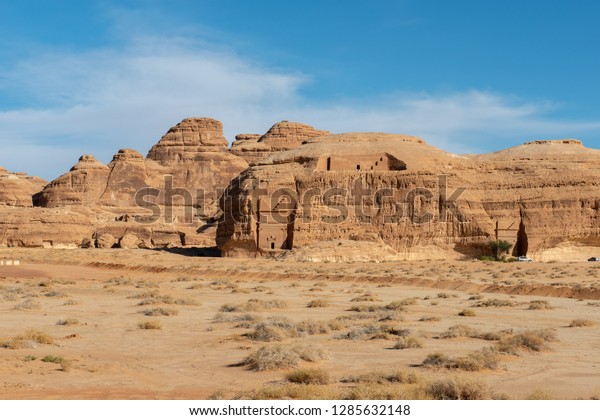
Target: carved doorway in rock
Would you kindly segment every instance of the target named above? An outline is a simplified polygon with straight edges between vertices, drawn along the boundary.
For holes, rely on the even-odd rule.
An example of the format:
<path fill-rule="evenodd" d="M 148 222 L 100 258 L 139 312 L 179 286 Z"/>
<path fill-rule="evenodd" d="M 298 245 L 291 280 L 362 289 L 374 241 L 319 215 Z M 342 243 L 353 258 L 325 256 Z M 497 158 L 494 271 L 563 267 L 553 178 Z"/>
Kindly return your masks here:
<path fill-rule="evenodd" d="M 526 256 L 528 251 L 528 239 L 525 226 L 522 219 L 521 219 L 517 233 L 517 240 L 515 245 L 513 249 L 513 256 Z"/>

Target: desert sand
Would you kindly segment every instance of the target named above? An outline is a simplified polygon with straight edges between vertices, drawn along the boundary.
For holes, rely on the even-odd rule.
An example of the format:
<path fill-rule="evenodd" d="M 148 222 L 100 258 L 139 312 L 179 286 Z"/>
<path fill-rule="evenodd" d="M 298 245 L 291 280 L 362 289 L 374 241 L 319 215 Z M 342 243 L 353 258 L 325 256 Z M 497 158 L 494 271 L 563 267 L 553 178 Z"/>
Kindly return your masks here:
<path fill-rule="evenodd" d="M 234 398 L 436 398 L 430 384 L 452 381 L 471 384 L 475 398 L 521 398 L 582 399 L 600 398 L 600 262 L 551 262 L 511 263 L 471 261 L 336 262 L 324 263 L 201 257 L 196 249 L 146 250 L 94 249 L 71 250 L 4 248 L 0 258 L 20 259 L 20 266 L 0 266 L 0 395 L 5 399 L 185 399 Z M 253 365 L 240 363 L 263 346 L 289 348 L 298 345 L 308 346 L 321 356 L 298 361 L 298 365 L 279 369 L 252 370 Z M 519 333 L 543 330 L 549 341 L 540 341 L 537 349 L 522 347 L 498 350 Z M 487 348 L 494 356 L 493 366 L 464 363 L 422 363 L 437 352 L 452 361 L 475 360 L 469 355 Z M 310 376 L 325 378 L 308 385 L 289 382 L 298 369 L 309 369 Z M 417 343 L 415 348 L 396 349 L 398 342 Z"/>

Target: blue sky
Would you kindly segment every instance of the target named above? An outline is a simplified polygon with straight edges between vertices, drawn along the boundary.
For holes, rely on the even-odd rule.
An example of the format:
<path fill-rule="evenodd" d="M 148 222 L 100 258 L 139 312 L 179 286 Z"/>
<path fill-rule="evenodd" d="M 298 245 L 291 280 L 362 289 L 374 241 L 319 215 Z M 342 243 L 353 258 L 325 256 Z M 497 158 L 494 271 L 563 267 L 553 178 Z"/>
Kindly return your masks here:
<path fill-rule="evenodd" d="M 303 122 L 335 132 L 380 131 L 418 135 L 434 145 L 455 153 L 479 153 L 510 147 L 536 138 L 581 138 L 588 147 L 600 148 L 600 1 L 429 0 L 319 1 L 150 0 L 146 1 L 0 0 L 0 166 L 52 179 L 70 168 L 81 154 L 91 153 L 107 164 L 119 148 L 132 147 L 144 154 L 171 126 L 188 116 L 209 116 L 223 121 L 226 137 L 232 142 L 236 133 L 263 133 L 274 123 L 283 119 Z"/>

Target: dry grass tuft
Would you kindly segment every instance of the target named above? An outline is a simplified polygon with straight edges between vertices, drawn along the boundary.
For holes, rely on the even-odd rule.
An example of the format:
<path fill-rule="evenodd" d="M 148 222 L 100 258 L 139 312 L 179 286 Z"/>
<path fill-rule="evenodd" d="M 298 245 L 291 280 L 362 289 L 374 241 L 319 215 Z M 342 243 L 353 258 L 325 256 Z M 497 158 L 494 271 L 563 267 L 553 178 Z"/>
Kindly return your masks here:
<path fill-rule="evenodd" d="M 152 330 L 162 330 L 163 326 L 161 322 L 157 320 L 152 320 L 154 321 L 147 321 L 138 323 L 138 327 L 139 329 Z"/>
<path fill-rule="evenodd" d="M 374 383 L 379 384 L 417 384 L 422 380 L 414 373 L 407 373 L 407 372 L 399 370 L 391 373 L 381 372 L 371 372 L 364 374 L 343 378 L 340 382 L 347 383 L 366 383 L 370 384 Z"/>
<path fill-rule="evenodd" d="M 139 313 L 141 313 L 147 316 L 174 316 L 178 315 L 179 312 L 175 309 L 167 308 L 150 308 L 152 309 L 148 309 L 139 311 Z"/>
<path fill-rule="evenodd" d="M 395 344 L 392 349 L 401 349 L 418 348 L 422 348 L 423 346 L 423 341 L 416 337 L 401 337 Z"/>
<path fill-rule="evenodd" d="M 572 321 L 571 322 L 569 326 L 570 327 L 590 327 L 595 325 L 596 324 L 593 320 L 587 319 L 576 319 Z"/>
<path fill-rule="evenodd" d="M 276 345 L 272 346 L 264 346 L 244 359 L 240 364 L 245 366 L 250 370 L 259 371 L 276 370 L 296 367 L 301 360 L 313 362 L 327 358 L 327 353 L 320 347 L 313 345 L 307 345 L 303 346 L 297 345 L 293 346 L 287 345 Z"/>
<path fill-rule="evenodd" d="M 473 305 L 475 307 L 512 307 L 515 305 L 514 302 L 508 300 L 494 299 L 488 299 L 490 300 L 482 301 L 478 302 Z"/>
<path fill-rule="evenodd" d="M 36 310 L 41 309 L 41 304 L 38 302 L 31 299 L 28 299 L 14 306 L 15 311 L 16 310 Z"/>
<path fill-rule="evenodd" d="M 11 349 L 32 348 L 36 348 L 38 344 L 53 344 L 54 340 L 51 336 L 45 333 L 35 330 L 31 329 L 20 335 L 18 335 L 9 340 L 6 341 L 1 344 L 0 347 Z"/>
<path fill-rule="evenodd" d="M 531 310 L 549 310 L 554 309 L 554 307 L 544 300 L 534 300 L 530 302 L 528 309 Z"/>
<path fill-rule="evenodd" d="M 74 318 L 69 318 L 65 319 L 60 319 L 57 321 L 57 325 L 68 326 L 77 325 L 80 323 L 79 320 L 78 320 Z"/>
<path fill-rule="evenodd" d="M 508 335 L 500 340 L 496 347 L 499 352 L 504 353 L 517 355 L 521 350 L 538 352 L 548 348 L 548 342 L 556 341 L 557 340 L 555 332 L 550 329 L 541 329 L 539 330 L 528 330 L 515 334 Z"/>
<path fill-rule="evenodd" d="M 424 388 L 425 394 L 435 400 L 481 400 L 490 399 L 490 392 L 488 386 L 479 382 L 454 379 L 448 379 L 444 380 L 440 380 L 429 383 Z"/>
<path fill-rule="evenodd" d="M 465 357 L 453 358 L 439 352 L 429 354 L 422 363 L 422 366 L 435 368 L 458 369 L 473 372 L 488 369 L 493 370 L 497 368 L 499 360 L 496 350 L 492 348 L 484 348 L 484 349 L 471 353 Z"/>
<path fill-rule="evenodd" d="M 326 371 L 322 369 L 298 369 L 287 374 L 285 377 L 289 382 L 300 384 L 313 385 L 326 385 L 331 383 L 331 379 L 330 374 Z"/>
<path fill-rule="evenodd" d="M 330 306 L 330 302 L 325 299 L 316 299 L 309 302 L 308 301 L 307 307 L 310 308 L 323 308 L 328 307 Z"/>
<path fill-rule="evenodd" d="M 475 317 L 476 315 L 475 311 L 474 311 L 470 309 L 462 309 L 458 314 L 459 316 L 470 317 Z"/>

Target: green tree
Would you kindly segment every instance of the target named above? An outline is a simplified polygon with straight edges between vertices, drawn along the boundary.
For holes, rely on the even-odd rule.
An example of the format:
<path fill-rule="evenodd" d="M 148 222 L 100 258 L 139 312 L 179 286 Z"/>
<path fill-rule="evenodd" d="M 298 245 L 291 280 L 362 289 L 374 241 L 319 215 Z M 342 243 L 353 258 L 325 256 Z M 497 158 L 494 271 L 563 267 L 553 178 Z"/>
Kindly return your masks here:
<path fill-rule="evenodd" d="M 511 249 L 513 245 L 509 242 L 504 240 L 498 240 L 496 241 L 490 241 L 488 244 L 489 247 L 494 254 L 497 260 L 500 256 L 501 255 L 507 252 Z"/>

